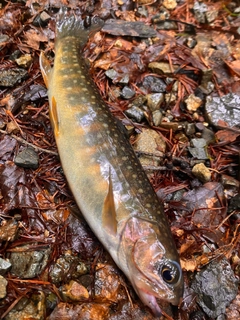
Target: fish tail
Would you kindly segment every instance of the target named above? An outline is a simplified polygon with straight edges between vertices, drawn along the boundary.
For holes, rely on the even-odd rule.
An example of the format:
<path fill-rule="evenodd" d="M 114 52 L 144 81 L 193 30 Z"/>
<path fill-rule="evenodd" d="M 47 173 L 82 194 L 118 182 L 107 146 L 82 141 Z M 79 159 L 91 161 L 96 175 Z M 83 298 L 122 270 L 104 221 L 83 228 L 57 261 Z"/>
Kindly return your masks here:
<path fill-rule="evenodd" d="M 94 17 L 92 18 L 88 21 L 88 25 L 86 26 L 87 22 L 79 16 L 76 16 L 72 14 L 69 14 L 68 10 L 66 7 L 62 7 L 59 12 L 59 13 L 56 24 L 56 40 L 58 41 L 64 38 L 69 37 L 74 37 L 78 39 L 81 46 L 84 46 L 88 39 L 90 33 L 99 31 L 102 27 L 104 23 L 103 20 L 99 19 L 98 17 Z"/>

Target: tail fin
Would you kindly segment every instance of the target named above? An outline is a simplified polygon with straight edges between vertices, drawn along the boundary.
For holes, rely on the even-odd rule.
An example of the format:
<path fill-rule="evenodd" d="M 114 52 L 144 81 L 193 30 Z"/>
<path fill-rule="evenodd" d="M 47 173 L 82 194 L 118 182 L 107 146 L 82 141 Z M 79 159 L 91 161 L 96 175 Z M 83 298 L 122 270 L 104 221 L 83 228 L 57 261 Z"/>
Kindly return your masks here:
<path fill-rule="evenodd" d="M 70 37 L 72 36 L 78 38 L 81 46 L 84 46 L 88 39 L 89 33 L 91 32 L 95 32 L 99 31 L 102 27 L 104 23 L 103 20 L 100 19 L 96 17 L 91 18 L 90 22 L 90 26 L 86 27 L 85 22 L 81 17 L 72 15 L 73 14 L 69 14 L 66 7 L 62 7 L 64 8 L 61 8 L 59 13 L 56 25 L 56 40 L 58 40 L 66 37 Z"/>

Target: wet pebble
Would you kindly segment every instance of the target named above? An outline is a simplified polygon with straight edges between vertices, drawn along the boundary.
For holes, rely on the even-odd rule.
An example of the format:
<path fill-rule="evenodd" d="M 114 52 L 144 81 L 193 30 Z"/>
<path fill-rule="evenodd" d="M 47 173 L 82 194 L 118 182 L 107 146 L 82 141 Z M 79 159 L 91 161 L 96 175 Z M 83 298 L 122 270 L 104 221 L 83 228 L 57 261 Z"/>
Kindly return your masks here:
<path fill-rule="evenodd" d="M 38 155 L 32 147 L 27 147 L 18 153 L 14 160 L 14 163 L 19 166 L 21 167 L 28 168 L 37 169 L 39 164 L 39 159 Z"/>
<path fill-rule="evenodd" d="M 22 298 L 11 310 L 5 317 L 4 320 L 24 320 L 28 319 L 35 320 L 42 320 L 46 319 L 45 314 L 46 309 L 45 304 L 45 297 L 44 293 L 40 291 L 41 292 L 32 295 L 29 299 L 25 297 Z"/>
<path fill-rule="evenodd" d="M 112 266 L 110 265 L 98 264 L 96 269 L 95 278 L 94 288 L 95 296 L 96 299 L 101 302 L 113 301 L 117 302 L 117 300 L 122 297 L 119 294 L 119 289 L 121 285 L 120 279 L 118 274 L 116 273 L 116 269 Z"/>
<path fill-rule="evenodd" d="M 147 97 L 144 95 L 139 95 L 132 101 L 132 105 L 137 106 L 135 107 L 140 107 L 144 105 L 144 104 L 147 100 Z"/>
<path fill-rule="evenodd" d="M 219 120 L 223 121 L 227 123 L 229 127 L 238 126 L 239 128 L 240 124 L 240 98 L 237 94 L 230 93 L 226 95 L 221 97 L 210 97 L 212 96 L 207 97 L 205 109 L 209 120 L 213 125 L 217 127 L 219 124 Z"/>
<path fill-rule="evenodd" d="M 198 179 L 204 183 L 210 181 L 211 179 L 211 173 L 209 169 L 202 163 L 199 163 L 194 166 L 192 170 L 193 175 L 197 177 Z"/>
<path fill-rule="evenodd" d="M 62 294 L 64 301 L 70 301 L 68 300 L 77 301 L 81 301 L 86 300 L 89 298 L 89 294 L 87 289 L 84 286 L 73 280 L 71 280 L 68 284 L 64 285 L 60 290 Z"/>
<path fill-rule="evenodd" d="M 169 10 L 172 10 L 176 8 L 177 4 L 176 0 L 164 0 L 163 2 L 163 6 Z"/>
<path fill-rule="evenodd" d="M 7 260 L 2 258 L 0 258 L 0 275 L 2 275 L 2 276 L 7 272 L 9 271 L 11 267 L 11 263 Z"/>
<path fill-rule="evenodd" d="M 8 133 L 11 134 L 11 133 L 15 134 L 19 132 L 20 130 L 18 126 L 14 121 L 11 121 L 7 123 L 7 128 L 6 128 Z"/>
<path fill-rule="evenodd" d="M 153 110 L 152 117 L 154 126 L 159 126 L 161 122 L 163 116 L 161 111 L 159 110 L 155 110 L 154 112 Z"/>
<path fill-rule="evenodd" d="M 157 109 L 158 111 L 161 105 L 164 101 L 164 94 L 162 93 L 155 93 L 153 94 L 149 94 L 145 97 L 147 97 L 147 105 L 152 112 L 156 111 Z"/>
<path fill-rule="evenodd" d="M 139 123 L 144 119 L 144 113 L 142 109 L 136 106 L 133 106 L 131 107 L 124 112 L 127 116 L 133 119 Z"/>
<path fill-rule="evenodd" d="M 18 68 L 8 68 L 10 69 L 1 70 L 0 77 L 0 86 L 8 87 L 12 87 L 17 83 L 21 81 L 26 77 L 28 73 L 26 70 Z"/>
<path fill-rule="evenodd" d="M 191 287 L 197 295 L 197 302 L 202 308 L 205 313 L 211 318 L 215 318 L 223 314 L 225 314 L 226 308 L 237 295 L 238 289 L 238 282 L 233 272 L 229 263 L 225 258 L 221 260 L 215 260 L 212 262 L 205 268 L 196 274 L 195 278 L 192 283 Z"/>
<path fill-rule="evenodd" d="M 206 146 L 206 142 L 205 139 L 201 138 L 193 138 L 192 140 L 191 138 L 191 143 L 193 147 L 198 148 L 204 148 Z"/>
<path fill-rule="evenodd" d="M 33 25 L 38 27 L 40 27 L 38 26 L 43 27 L 47 25 L 51 18 L 48 14 L 47 12 L 43 11 L 41 13 L 36 16 L 33 22 Z"/>
<path fill-rule="evenodd" d="M 50 253 L 50 248 L 33 250 L 27 245 L 23 246 L 15 247 L 13 252 L 10 253 L 9 258 L 10 263 L 12 264 L 11 273 L 19 277 L 24 279 L 28 278 L 30 279 L 38 276 L 46 266 Z"/>
<path fill-rule="evenodd" d="M 150 62 L 148 65 L 149 68 L 153 70 L 152 71 L 159 74 L 163 74 L 163 73 L 167 74 L 171 74 L 172 72 L 171 68 L 170 67 L 169 63 L 163 62 Z M 174 68 L 173 71 L 175 70 Z M 175 67 L 176 69 L 176 66 Z"/>
<path fill-rule="evenodd" d="M 195 129 L 195 125 L 192 123 L 187 123 L 184 127 L 184 129 L 185 133 L 188 137 L 193 135 L 196 131 Z"/>
<path fill-rule="evenodd" d="M 67 252 L 63 255 L 56 261 L 49 274 L 49 275 L 51 279 L 54 284 L 57 284 L 66 279 L 69 273 L 70 268 L 71 269 L 72 277 L 77 278 L 87 273 L 88 269 L 84 263 L 80 261 L 81 260 L 77 257 L 72 256 L 71 253 Z"/>
<path fill-rule="evenodd" d="M 128 74 L 122 75 L 121 75 L 116 71 L 114 69 L 110 69 L 105 72 L 106 76 L 112 80 L 113 80 L 114 83 L 128 84 L 129 80 L 129 76 Z"/>
<path fill-rule="evenodd" d="M 124 87 L 121 92 L 121 94 L 123 98 L 129 100 L 127 99 L 131 99 L 135 94 L 135 91 L 130 88 L 131 87 L 125 86 Z"/>
<path fill-rule="evenodd" d="M 4 220 L 1 222 L 0 229 L 0 241 L 14 241 L 17 237 L 18 236 L 19 224 L 16 220 L 7 220 L 9 221 Z"/>
<path fill-rule="evenodd" d="M 165 92 L 166 90 L 167 85 L 166 84 L 163 80 L 157 77 L 151 76 L 146 76 L 143 81 L 143 87 L 146 89 L 150 92 L 157 92 L 155 93 Z"/>
<path fill-rule="evenodd" d="M 71 320 L 79 319 L 88 320 L 104 320 L 109 319 L 109 303 L 104 304 L 104 303 L 99 304 L 95 303 L 84 303 L 75 305 L 61 302 L 56 307 L 48 318 L 48 320 L 54 320 L 58 319 Z"/>
<path fill-rule="evenodd" d="M 193 112 L 197 110 L 202 104 L 202 100 L 198 97 L 193 94 L 190 94 L 186 100 L 185 99 L 186 106 L 188 110 Z"/>
<path fill-rule="evenodd" d="M 2 299 L 6 296 L 7 292 L 6 290 L 8 282 L 4 277 L 0 275 L 0 299 Z"/>
<path fill-rule="evenodd" d="M 21 67 L 26 69 L 30 66 L 32 62 L 32 58 L 30 54 L 27 54 L 23 55 L 16 59 L 15 62 Z"/>
<path fill-rule="evenodd" d="M 208 158 L 208 156 L 206 152 L 205 148 L 189 147 L 188 148 L 188 149 L 192 156 L 197 159 L 202 160 L 207 160 Z"/>
<path fill-rule="evenodd" d="M 160 159 L 153 158 L 154 154 L 156 156 L 162 156 L 166 149 L 166 144 L 162 137 L 155 131 L 150 129 L 143 129 L 141 133 L 138 136 L 134 145 L 134 149 L 140 153 L 139 159 L 142 165 L 155 165 L 155 166 L 159 165 L 160 161 Z M 150 154 L 149 156 L 142 154 L 141 156 L 141 152 Z"/>
<path fill-rule="evenodd" d="M 195 17 L 197 21 L 201 23 L 205 23 L 206 22 L 206 18 L 205 14 L 208 10 L 208 7 L 205 3 L 196 1 L 195 0 L 193 8 L 194 14 Z"/>

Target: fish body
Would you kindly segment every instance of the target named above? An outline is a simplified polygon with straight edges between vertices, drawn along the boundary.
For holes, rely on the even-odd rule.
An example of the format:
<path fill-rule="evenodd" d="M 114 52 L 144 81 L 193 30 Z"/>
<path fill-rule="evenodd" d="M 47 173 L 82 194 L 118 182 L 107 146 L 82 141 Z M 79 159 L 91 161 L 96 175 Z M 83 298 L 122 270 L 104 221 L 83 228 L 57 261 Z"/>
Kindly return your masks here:
<path fill-rule="evenodd" d="M 40 65 L 45 82 L 48 87 L 48 92 L 51 120 L 63 170 L 70 188 L 83 215 L 91 228 L 110 254 L 118 266 L 126 275 L 144 304 L 149 306 L 155 315 L 162 314 L 155 298 L 168 301 L 177 306 L 183 292 L 183 279 L 177 251 L 166 218 L 156 195 L 132 148 L 123 131 L 104 103 L 96 87 L 90 78 L 84 60 L 79 52 L 83 47 L 88 37 L 89 29 L 85 29 L 80 19 L 65 15 L 57 23 L 56 30 L 55 53 L 54 67 L 52 68 L 42 53 L 40 59 Z M 93 24 L 93 29 L 97 29 L 101 26 Z"/>

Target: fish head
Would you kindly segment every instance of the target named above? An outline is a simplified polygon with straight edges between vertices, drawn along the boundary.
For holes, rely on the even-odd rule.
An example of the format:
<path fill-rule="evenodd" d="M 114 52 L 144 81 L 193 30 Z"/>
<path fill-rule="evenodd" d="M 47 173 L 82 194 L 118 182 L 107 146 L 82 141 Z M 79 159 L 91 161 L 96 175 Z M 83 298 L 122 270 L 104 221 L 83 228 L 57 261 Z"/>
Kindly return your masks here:
<path fill-rule="evenodd" d="M 150 233 L 139 238 L 135 241 L 131 249 L 131 253 L 128 260 L 129 276 L 131 282 L 136 292 L 144 304 L 148 306 L 156 316 L 161 315 L 161 311 L 156 299 L 169 302 L 174 305 L 178 305 L 181 299 L 183 292 L 183 280 L 182 273 L 177 253 L 175 247 L 173 248 L 174 244 L 171 243 L 173 250 L 166 250 L 166 247 L 162 243 L 155 232 L 150 232 Z M 174 242 L 171 238 L 167 241 Z"/>

